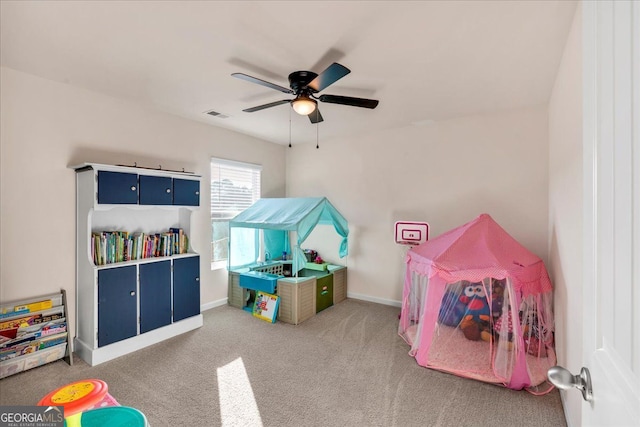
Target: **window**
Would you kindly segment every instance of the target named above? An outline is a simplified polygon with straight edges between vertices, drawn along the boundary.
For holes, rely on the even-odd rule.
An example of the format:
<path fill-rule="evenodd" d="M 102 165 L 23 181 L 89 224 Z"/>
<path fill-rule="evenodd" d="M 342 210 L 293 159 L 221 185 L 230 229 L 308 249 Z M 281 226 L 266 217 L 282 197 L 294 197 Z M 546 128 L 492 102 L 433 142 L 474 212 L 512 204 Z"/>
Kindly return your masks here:
<path fill-rule="evenodd" d="M 211 211 L 212 233 L 212 269 L 225 267 L 229 256 L 229 220 L 251 205 L 260 198 L 261 166 L 252 164 L 212 158 L 211 163 Z M 251 236 L 242 236 L 242 252 L 247 258 L 247 262 L 255 260 L 256 248 L 252 232 Z"/>

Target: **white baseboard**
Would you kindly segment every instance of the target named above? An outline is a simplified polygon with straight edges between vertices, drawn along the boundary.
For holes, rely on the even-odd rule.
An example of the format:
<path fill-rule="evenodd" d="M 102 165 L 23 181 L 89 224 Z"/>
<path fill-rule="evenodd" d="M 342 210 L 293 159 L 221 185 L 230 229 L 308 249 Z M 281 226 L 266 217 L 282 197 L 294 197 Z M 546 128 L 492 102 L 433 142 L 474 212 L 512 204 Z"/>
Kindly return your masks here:
<path fill-rule="evenodd" d="M 174 323 L 105 346 L 94 349 L 79 339 L 75 338 L 74 348 L 77 355 L 91 366 L 94 366 L 141 349 L 160 342 L 183 333 L 196 329 L 203 325 L 203 316 L 199 314 Z"/>
<path fill-rule="evenodd" d="M 382 298 L 372 297 L 367 295 L 348 292 L 346 297 L 350 298 L 367 301 L 395 307 L 401 307 L 401 301 L 391 300 Z"/>
<path fill-rule="evenodd" d="M 210 302 L 201 305 L 201 312 L 204 311 L 214 308 L 229 304 L 228 303 L 228 298 L 222 298 L 224 299 L 217 300 Z"/>

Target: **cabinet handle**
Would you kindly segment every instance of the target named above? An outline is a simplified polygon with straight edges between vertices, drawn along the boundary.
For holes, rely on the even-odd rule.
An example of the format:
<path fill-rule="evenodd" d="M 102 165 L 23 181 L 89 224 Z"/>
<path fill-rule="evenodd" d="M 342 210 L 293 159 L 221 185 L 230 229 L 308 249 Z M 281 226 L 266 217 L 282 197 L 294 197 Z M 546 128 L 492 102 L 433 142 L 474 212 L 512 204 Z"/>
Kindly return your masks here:
<path fill-rule="evenodd" d="M 171 191 L 170 187 L 169 189 L 168 187 L 166 190 L 166 193 L 170 193 Z"/>
<path fill-rule="evenodd" d="M 195 195 L 199 195 L 200 193 L 201 192 L 197 191 L 196 190 Z"/>
<path fill-rule="evenodd" d="M 200 280 L 198 276 L 195 280 L 198 282 Z"/>
<path fill-rule="evenodd" d="M 136 292 L 135 294 L 135 291 L 131 291 L 130 294 L 131 296 L 135 296 Z"/>
<path fill-rule="evenodd" d="M 132 186 L 131 189 L 131 191 L 136 191 L 136 187 L 134 186 Z"/>

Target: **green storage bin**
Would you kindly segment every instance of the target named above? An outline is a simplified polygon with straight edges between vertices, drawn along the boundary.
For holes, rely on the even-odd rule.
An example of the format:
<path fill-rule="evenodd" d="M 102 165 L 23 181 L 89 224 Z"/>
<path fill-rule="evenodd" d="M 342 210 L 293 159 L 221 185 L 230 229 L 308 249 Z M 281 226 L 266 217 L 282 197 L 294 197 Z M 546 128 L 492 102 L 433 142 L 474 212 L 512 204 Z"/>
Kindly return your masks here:
<path fill-rule="evenodd" d="M 316 313 L 317 313 L 333 305 L 333 277 L 332 273 L 322 277 L 317 277 L 316 286 Z"/>
<path fill-rule="evenodd" d="M 325 271 L 325 273 L 328 269 L 328 263 L 320 263 L 320 264 L 313 262 L 307 262 L 304 268 L 312 270 L 321 271 Z"/>

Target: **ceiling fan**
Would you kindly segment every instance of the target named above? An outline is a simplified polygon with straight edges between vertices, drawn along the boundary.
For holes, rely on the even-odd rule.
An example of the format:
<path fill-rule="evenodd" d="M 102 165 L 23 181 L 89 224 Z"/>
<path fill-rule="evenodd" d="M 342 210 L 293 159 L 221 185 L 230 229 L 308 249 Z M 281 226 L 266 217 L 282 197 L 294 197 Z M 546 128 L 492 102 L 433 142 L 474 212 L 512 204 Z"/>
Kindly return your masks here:
<path fill-rule="evenodd" d="M 244 80 L 288 94 L 295 95 L 294 100 L 286 99 L 242 110 L 246 112 L 253 112 L 280 105 L 290 103 L 295 112 L 301 115 L 307 115 L 312 123 L 318 123 L 324 121 L 317 106 L 317 101 L 373 109 L 378 105 L 379 101 L 370 99 L 324 94 L 319 96 L 315 95 L 351 72 L 349 69 L 335 62 L 319 74 L 309 71 L 295 71 L 288 76 L 290 89 L 243 73 L 233 73 L 231 76 Z"/>

